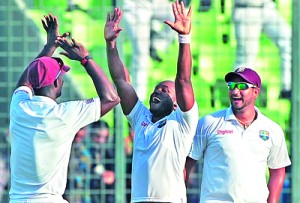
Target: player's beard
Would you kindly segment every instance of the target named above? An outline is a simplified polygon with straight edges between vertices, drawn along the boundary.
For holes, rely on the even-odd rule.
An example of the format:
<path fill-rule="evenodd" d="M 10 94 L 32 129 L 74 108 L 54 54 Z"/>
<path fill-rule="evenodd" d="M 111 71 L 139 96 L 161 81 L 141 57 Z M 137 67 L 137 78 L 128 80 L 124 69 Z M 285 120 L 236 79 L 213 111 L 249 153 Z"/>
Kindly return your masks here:
<path fill-rule="evenodd" d="M 165 98 L 157 105 L 150 105 L 150 111 L 154 116 L 159 117 L 164 117 L 170 115 L 174 109 L 174 105 L 172 100 L 169 96 Z"/>

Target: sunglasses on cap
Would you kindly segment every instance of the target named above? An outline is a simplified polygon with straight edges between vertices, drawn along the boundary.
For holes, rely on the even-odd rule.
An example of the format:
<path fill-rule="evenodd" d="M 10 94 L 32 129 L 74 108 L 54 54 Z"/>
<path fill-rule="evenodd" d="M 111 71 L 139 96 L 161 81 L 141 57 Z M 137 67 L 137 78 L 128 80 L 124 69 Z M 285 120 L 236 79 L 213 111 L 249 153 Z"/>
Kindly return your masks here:
<path fill-rule="evenodd" d="M 249 83 L 243 82 L 228 82 L 227 85 L 228 85 L 228 89 L 230 90 L 234 90 L 236 88 L 239 90 L 245 90 L 249 88 L 253 88 L 258 87 L 254 85 Z"/>
<path fill-rule="evenodd" d="M 57 61 L 60 67 L 60 71 L 59 69 L 57 76 L 56 74 L 55 80 L 57 80 L 62 71 L 62 68 L 64 64 L 62 60 L 63 59 L 61 59 L 57 57 L 51 57 Z"/>

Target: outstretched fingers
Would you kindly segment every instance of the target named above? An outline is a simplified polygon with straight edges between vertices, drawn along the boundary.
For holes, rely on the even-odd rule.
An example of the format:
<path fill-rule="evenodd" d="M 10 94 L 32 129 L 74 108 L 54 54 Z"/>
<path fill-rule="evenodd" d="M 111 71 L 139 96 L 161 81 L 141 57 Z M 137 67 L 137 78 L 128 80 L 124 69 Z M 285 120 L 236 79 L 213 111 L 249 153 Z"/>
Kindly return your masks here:
<path fill-rule="evenodd" d="M 185 6 L 183 0 L 182 2 L 181 0 L 179 9 L 181 13 L 181 14 L 185 15 Z"/>
<path fill-rule="evenodd" d="M 187 14 L 188 17 L 191 18 L 192 12 L 192 6 L 190 6 Z"/>
<path fill-rule="evenodd" d="M 64 49 L 73 47 L 74 45 L 74 41 L 73 41 L 74 39 L 72 38 L 72 43 L 69 41 L 64 37 L 57 37 L 56 41 L 55 41 L 60 47 Z"/>
<path fill-rule="evenodd" d="M 111 16 L 109 12 L 107 13 L 106 22 L 109 22 L 111 17 L 109 16 Z"/>
<path fill-rule="evenodd" d="M 57 17 L 52 15 L 52 13 L 49 13 L 49 15 L 44 15 L 44 18 L 42 19 L 41 20 L 43 27 L 47 32 L 50 29 L 55 30 L 58 26 L 58 22 Z"/>
<path fill-rule="evenodd" d="M 112 16 L 110 20 L 115 22 L 116 24 L 117 22 L 117 26 L 118 25 L 121 19 L 122 13 L 121 9 L 119 8 L 114 8 L 113 16 Z"/>

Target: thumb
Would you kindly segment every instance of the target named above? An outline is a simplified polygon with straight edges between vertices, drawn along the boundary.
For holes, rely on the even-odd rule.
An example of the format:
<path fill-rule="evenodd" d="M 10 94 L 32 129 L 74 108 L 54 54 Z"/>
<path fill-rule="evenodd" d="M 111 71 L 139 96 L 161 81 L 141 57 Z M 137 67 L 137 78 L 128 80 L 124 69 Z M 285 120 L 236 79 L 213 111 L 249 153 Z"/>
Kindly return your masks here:
<path fill-rule="evenodd" d="M 174 23 L 170 22 L 172 21 L 166 20 L 163 22 L 168 25 L 173 29 L 174 27 Z"/>
<path fill-rule="evenodd" d="M 60 55 L 63 55 L 69 58 L 69 53 L 65 52 L 59 52 Z"/>
<path fill-rule="evenodd" d="M 118 34 L 124 29 L 122 28 L 118 28 L 116 31 L 117 35 Z"/>

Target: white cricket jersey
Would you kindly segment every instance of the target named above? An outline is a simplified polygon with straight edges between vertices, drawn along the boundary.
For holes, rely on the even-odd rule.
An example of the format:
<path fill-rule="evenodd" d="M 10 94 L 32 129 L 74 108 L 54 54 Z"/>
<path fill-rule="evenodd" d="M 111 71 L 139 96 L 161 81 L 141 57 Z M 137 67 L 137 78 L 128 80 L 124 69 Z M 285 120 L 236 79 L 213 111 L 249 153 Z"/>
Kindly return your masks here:
<path fill-rule="evenodd" d="M 67 178 L 67 172 L 72 142 L 77 131 L 81 128 L 100 119 L 100 98 L 86 100 L 65 102 L 58 104 L 49 97 L 37 96 L 33 96 L 30 88 L 23 86 L 15 90 L 12 97 L 10 112 L 11 157 L 10 161 L 11 167 L 11 179 L 10 198 L 11 202 L 18 202 L 22 200 L 28 202 L 58 202 L 63 201 L 61 197 L 65 190 Z"/>
<path fill-rule="evenodd" d="M 291 164 L 288 154 L 283 131 L 279 125 L 260 113 L 256 107 L 257 119 L 245 130 L 237 120 L 230 107 L 206 116 L 199 120 L 196 133 L 191 151 L 189 155 L 192 159 L 197 160 L 203 157 L 204 161 L 202 182 L 200 200 L 201 203 L 230 202 L 243 202 L 266 203 L 269 193 L 266 180 L 266 173 L 267 167 L 274 169 L 285 167 Z"/>
<path fill-rule="evenodd" d="M 198 107 L 195 101 L 194 106 L 187 112 L 183 112 L 178 108 L 168 116 L 154 123 L 151 122 L 152 114 L 139 100 L 131 112 L 127 117 L 135 132 L 134 139 L 132 169 L 132 202 L 148 201 L 161 202 L 184 203 L 186 202 L 186 191 L 183 173 L 186 158 L 190 150 L 192 141 L 196 130 L 198 114 Z"/>

